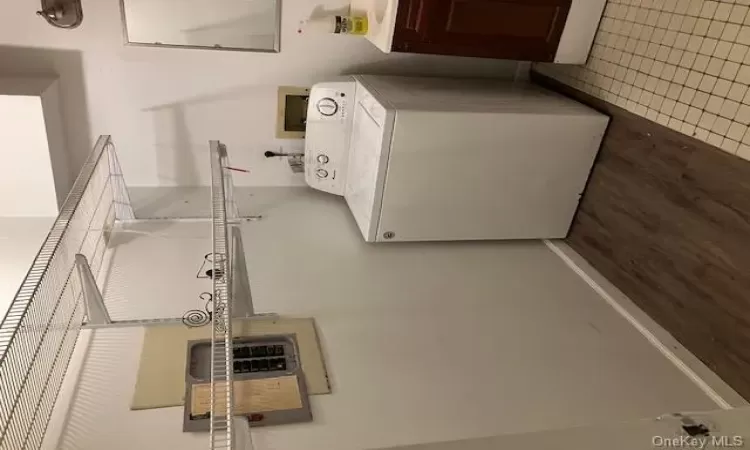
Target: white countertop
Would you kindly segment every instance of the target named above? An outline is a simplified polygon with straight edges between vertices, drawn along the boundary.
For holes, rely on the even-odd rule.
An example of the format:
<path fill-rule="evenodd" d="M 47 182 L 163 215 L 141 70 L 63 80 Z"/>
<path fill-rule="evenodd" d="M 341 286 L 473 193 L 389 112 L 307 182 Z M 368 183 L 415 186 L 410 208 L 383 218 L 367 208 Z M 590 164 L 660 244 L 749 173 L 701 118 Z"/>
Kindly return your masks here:
<path fill-rule="evenodd" d="M 367 16 L 368 20 L 368 32 L 365 37 L 382 51 L 390 54 L 393 41 L 398 5 L 398 0 L 351 0 L 350 7 L 350 15 L 355 16 Z"/>
<path fill-rule="evenodd" d="M 554 61 L 555 63 L 576 64 L 585 64 L 591 47 L 607 0 L 573 0 Z M 392 48 L 398 5 L 398 0 L 351 0 L 350 7 L 350 14 L 354 16 L 368 16 L 368 32 L 365 37 L 382 51 L 389 54 Z"/>

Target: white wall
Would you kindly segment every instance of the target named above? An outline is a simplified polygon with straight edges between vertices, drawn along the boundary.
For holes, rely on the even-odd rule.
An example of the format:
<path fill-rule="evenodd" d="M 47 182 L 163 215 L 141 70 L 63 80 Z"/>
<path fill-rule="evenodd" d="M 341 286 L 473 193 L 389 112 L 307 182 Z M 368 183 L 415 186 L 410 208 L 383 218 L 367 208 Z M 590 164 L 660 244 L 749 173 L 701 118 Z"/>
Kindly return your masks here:
<path fill-rule="evenodd" d="M 43 160 L 41 149 L 42 136 L 46 139 L 47 155 L 54 180 L 54 188 L 58 206 L 62 206 L 73 180 L 70 168 L 65 136 L 65 129 L 60 101 L 61 95 L 59 83 L 56 77 L 42 76 L 29 76 L 28 74 L 22 77 L 0 77 L 0 96 L 17 96 L 36 97 L 41 100 L 41 119 L 38 110 L 38 101 L 26 100 L 28 105 L 34 104 L 33 119 L 27 105 L 25 114 L 21 109 L 17 113 L 11 111 L 10 120 L 3 123 L 4 127 L 0 132 L 8 136 L 15 135 L 16 139 L 25 133 L 32 136 L 27 142 L 21 143 L 4 139 L 4 142 L 14 142 L 14 148 L 6 148 L 5 152 L 11 152 L 21 158 L 29 159 Z M 36 172 L 26 172 L 26 178 L 33 178 L 46 188 L 49 182 L 47 169 Z M 0 214 L 7 215 L 15 215 L 1 209 Z M 25 121 L 25 126 L 17 126 L 21 121 Z M 49 215 L 56 215 L 56 210 Z M 43 127 L 38 126 L 42 120 Z M 16 131 L 11 128 L 21 128 Z M 26 185 L 22 183 L 19 188 Z"/>
<path fill-rule="evenodd" d="M 42 102 L 50 160 L 53 174 L 58 207 L 62 206 L 77 175 L 71 171 L 71 164 L 69 160 L 65 135 L 64 120 L 61 114 L 61 106 L 60 101 L 61 95 L 59 82 L 55 79 L 45 90 L 42 94 Z"/>
<path fill-rule="evenodd" d="M 355 450 L 525 432 L 655 416 L 672 411 L 715 409 L 714 403 L 664 357 L 541 242 L 490 243 L 486 242 L 372 245 L 364 243 L 342 199 L 306 189 L 238 189 L 235 193 L 243 214 L 262 214 L 264 219 L 241 226 L 256 311 L 315 317 L 334 393 L 311 397 L 314 422 L 258 429 L 253 433 L 256 450 Z M 181 433 L 181 408 L 129 411 L 142 340 L 141 328 L 96 330 L 60 449 L 99 449 L 168 448 L 205 449 L 207 436 Z M 209 223 L 170 224 L 156 221 L 112 238 L 116 245 L 106 301 L 116 308 L 116 318 L 177 313 L 196 306 L 197 294 L 211 283 L 193 278 L 208 241 Z M 173 190 L 171 200 L 161 191 L 140 198 L 160 200 L 148 208 L 158 217 L 175 206 L 199 211 L 207 202 L 207 192 Z"/>
<path fill-rule="evenodd" d="M 2 319 L 47 235 L 55 218 L 10 218 L 0 217 L 0 320 Z"/>
<path fill-rule="evenodd" d="M 262 155 L 265 150 L 278 150 L 279 146 L 291 151 L 301 150 L 302 142 L 275 140 L 276 90 L 277 85 L 306 85 L 345 72 L 360 72 L 510 76 L 516 66 L 514 62 L 460 58 L 383 54 L 362 38 L 349 36 L 297 34 L 298 24 L 317 6 L 334 9 L 348 6 L 347 0 L 330 0 L 321 6 L 315 0 L 286 0 L 283 5 L 281 47 L 280 54 L 244 53 L 202 50 L 165 49 L 123 46 L 122 27 L 118 0 L 84 1 L 85 20 L 76 30 L 55 29 L 34 14 L 38 7 L 35 2 L 11 1 L 3 4 L 3 25 L 0 29 L 0 73 L 30 74 L 59 73 L 62 105 L 72 169 L 75 174 L 88 153 L 96 134 L 112 134 L 117 144 L 124 173 L 130 185 L 188 185 L 207 184 L 207 139 L 221 139 L 229 146 L 235 165 L 253 168 L 253 175 L 235 178 L 238 185 L 275 185 L 302 184 L 301 176 L 292 174 L 285 162 L 265 159 Z"/>
<path fill-rule="evenodd" d="M 0 95 L 0 158 L 3 162 L 0 166 L 0 215 L 10 217 L 43 217 L 56 216 L 58 211 L 57 197 L 45 122 L 45 117 L 41 96 L 15 95 Z"/>

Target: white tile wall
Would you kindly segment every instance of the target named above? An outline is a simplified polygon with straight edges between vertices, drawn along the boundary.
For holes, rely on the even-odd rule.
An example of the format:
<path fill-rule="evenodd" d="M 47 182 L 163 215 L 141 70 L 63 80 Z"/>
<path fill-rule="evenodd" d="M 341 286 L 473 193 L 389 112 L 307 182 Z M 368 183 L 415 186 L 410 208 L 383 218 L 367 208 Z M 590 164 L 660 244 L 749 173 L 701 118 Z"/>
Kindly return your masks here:
<path fill-rule="evenodd" d="M 750 161 L 750 0 L 609 0 L 586 66 L 535 64 L 536 70 L 583 91 L 668 127 L 694 137 Z"/>

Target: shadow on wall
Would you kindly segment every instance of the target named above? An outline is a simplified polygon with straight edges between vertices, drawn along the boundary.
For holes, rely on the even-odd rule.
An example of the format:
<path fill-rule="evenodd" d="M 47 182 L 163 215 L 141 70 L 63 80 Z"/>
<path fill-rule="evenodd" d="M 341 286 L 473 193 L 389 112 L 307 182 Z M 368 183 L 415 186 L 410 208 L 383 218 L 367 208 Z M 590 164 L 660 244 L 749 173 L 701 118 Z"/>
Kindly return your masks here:
<path fill-rule="evenodd" d="M 509 60 L 499 60 L 433 55 L 424 55 L 401 53 L 391 53 L 386 59 L 355 65 L 346 70 L 346 74 L 396 75 L 413 76 L 454 77 L 504 79 L 512 79 L 520 62 Z"/>
<path fill-rule="evenodd" d="M 64 137 L 68 154 L 68 170 L 71 175 L 67 178 L 73 182 L 93 145 L 93 141 L 91 137 L 81 52 L 72 50 L 57 50 L 38 48 L 0 46 L 0 76 L 14 77 L 37 76 L 52 76 L 58 78 Z"/>
<path fill-rule="evenodd" d="M 171 185 L 184 186 L 192 186 L 198 184 L 199 178 L 197 163 L 194 155 L 199 154 L 200 150 L 205 151 L 206 143 L 201 145 L 191 142 L 189 129 L 185 115 L 184 104 L 174 104 L 158 109 L 154 115 L 156 135 L 157 161 L 158 176 L 161 181 Z"/>
<path fill-rule="evenodd" d="M 328 8 L 324 5 L 318 4 L 308 16 L 312 19 L 329 18 L 336 15 L 347 16 L 349 15 L 350 7 L 347 5 L 336 7 Z"/>
<path fill-rule="evenodd" d="M 250 178 L 235 174 L 235 182 L 239 185 L 272 186 L 289 185 L 301 185 L 302 177 L 294 177 L 285 161 L 268 159 L 263 156 L 263 150 L 302 151 L 303 141 L 277 139 L 275 134 L 277 111 L 277 84 L 261 84 L 232 86 L 184 96 L 169 103 L 151 105 L 140 110 L 149 115 L 154 131 L 155 162 L 157 171 L 158 184 L 172 186 L 207 186 L 210 180 L 207 152 L 207 144 L 209 139 L 221 139 L 230 149 L 232 164 L 238 167 L 252 168 L 254 172 Z M 359 64 L 351 64 L 341 71 L 348 73 L 380 74 L 512 79 L 518 65 L 515 61 L 446 57 L 430 55 L 392 54 L 380 60 Z M 339 75 L 322 74 L 310 77 L 299 85 L 310 85 L 318 81 L 328 80 Z M 299 72 L 304 72 L 304 67 L 299 67 Z"/>
<path fill-rule="evenodd" d="M 158 179 L 160 185 L 185 187 L 206 186 L 210 184 L 210 168 L 208 156 L 208 141 L 214 139 L 219 139 L 230 147 L 232 165 L 258 170 L 253 175 L 252 181 L 261 184 L 272 181 L 273 176 L 282 177 L 291 173 L 286 163 L 282 168 L 268 166 L 277 161 L 270 161 L 262 155 L 264 150 L 280 148 L 281 143 L 275 136 L 277 87 L 272 85 L 247 85 L 183 99 L 178 102 L 156 105 L 141 110 L 150 115 L 153 125 L 156 151 L 155 158 Z M 241 184 L 248 179 L 245 174 L 235 175 L 235 182 Z M 289 150 L 293 143 L 286 141 L 285 149 Z"/>

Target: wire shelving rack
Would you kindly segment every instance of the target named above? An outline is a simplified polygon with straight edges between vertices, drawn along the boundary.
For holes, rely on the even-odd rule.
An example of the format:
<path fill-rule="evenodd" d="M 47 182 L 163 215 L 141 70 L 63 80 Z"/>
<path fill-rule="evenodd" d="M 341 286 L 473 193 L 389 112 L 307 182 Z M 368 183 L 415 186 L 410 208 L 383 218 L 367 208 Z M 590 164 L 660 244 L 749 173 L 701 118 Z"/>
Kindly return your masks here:
<path fill-rule="evenodd" d="M 100 136 L 88 157 L 48 234 L 0 324 L 0 449 L 39 449 L 43 447 L 46 432 L 80 333 L 82 329 L 179 323 L 182 318 L 166 318 L 114 321 L 110 319 L 94 279 L 101 273 L 108 240 L 117 221 L 127 221 L 135 218 L 114 145 L 110 136 Z M 228 168 L 226 147 L 217 140 L 209 142 L 211 169 L 211 215 L 213 250 L 213 272 L 221 275 L 213 277 L 211 388 L 210 449 L 234 449 L 240 440 L 243 448 L 252 448 L 248 430 L 240 430 L 240 439 L 234 439 L 240 422 L 233 418 L 232 357 L 233 253 L 232 234 L 239 215 L 232 196 L 232 180 Z"/>
<path fill-rule="evenodd" d="M 211 404 L 210 427 L 210 450 L 231 449 L 233 440 L 232 414 L 233 408 L 233 388 L 232 315 L 231 289 L 230 245 L 231 239 L 227 221 L 227 184 L 230 180 L 225 175 L 226 148 L 217 141 L 210 141 L 212 217 L 213 266 L 213 295 L 211 357 Z"/>

